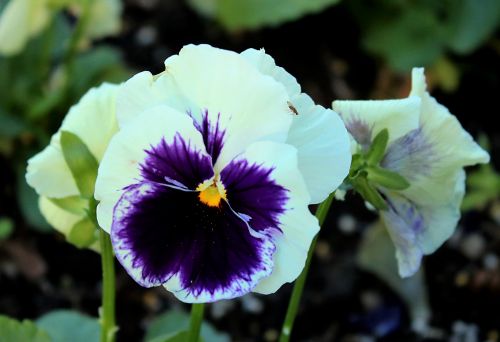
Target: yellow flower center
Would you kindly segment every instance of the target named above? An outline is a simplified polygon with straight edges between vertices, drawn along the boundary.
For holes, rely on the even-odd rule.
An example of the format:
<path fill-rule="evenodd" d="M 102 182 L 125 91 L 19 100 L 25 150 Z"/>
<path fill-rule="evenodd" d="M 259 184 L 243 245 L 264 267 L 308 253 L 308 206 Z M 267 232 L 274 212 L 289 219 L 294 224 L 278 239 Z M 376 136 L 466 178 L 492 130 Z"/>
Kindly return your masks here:
<path fill-rule="evenodd" d="M 199 185 L 197 189 L 199 193 L 198 197 L 201 202 L 211 207 L 219 207 L 220 203 L 222 199 L 226 199 L 226 193 L 223 185 L 215 180 L 210 180 L 212 181 L 205 182 Z"/>

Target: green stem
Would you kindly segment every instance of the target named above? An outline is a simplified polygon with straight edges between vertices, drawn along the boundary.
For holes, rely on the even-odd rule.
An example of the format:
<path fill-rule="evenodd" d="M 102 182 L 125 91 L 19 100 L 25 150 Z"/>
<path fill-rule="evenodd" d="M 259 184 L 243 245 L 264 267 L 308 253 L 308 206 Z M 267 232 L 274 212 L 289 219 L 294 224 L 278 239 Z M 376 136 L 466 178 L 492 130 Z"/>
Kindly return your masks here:
<path fill-rule="evenodd" d="M 75 57 L 78 51 L 78 47 L 84 34 L 87 27 L 91 12 L 91 7 L 94 0 L 83 0 L 82 3 L 82 9 L 78 20 L 75 28 L 71 35 L 69 43 L 63 57 L 64 68 L 67 78 L 71 74 Z"/>
<path fill-rule="evenodd" d="M 108 234 L 100 228 L 100 236 L 101 256 L 103 276 L 101 318 L 101 342 L 113 342 L 115 339 L 115 335 L 117 328 L 115 324 L 115 279 L 114 258 L 110 238 Z"/>
<path fill-rule="evenodd" d="M 200 334 L 201 326 L 201 324 L 203 320 L 204 308 L 204 304 L 202 303 L 200 304 L 192 304 L 190 324 L 189 329 L 187 342 L 198 342 Z"/>
<path fill-rule="evenodd" d="M 318 236 L 318 234 L 313 240 L 310 247 L 304 269 L 298 278 L 296 279 L 288 307 L 284 323 L 281 332 L 279 342 L 288 342 L 290 338 L 291 333 L 298 310 L 302 294 L 307 277 L 308 272 L 314 252 Z M 335 194 L 332 193 L 327 199 L 318 206 L 315 215 L 319 221 L 319 225 L 322 226 L 328 213 Z"/>

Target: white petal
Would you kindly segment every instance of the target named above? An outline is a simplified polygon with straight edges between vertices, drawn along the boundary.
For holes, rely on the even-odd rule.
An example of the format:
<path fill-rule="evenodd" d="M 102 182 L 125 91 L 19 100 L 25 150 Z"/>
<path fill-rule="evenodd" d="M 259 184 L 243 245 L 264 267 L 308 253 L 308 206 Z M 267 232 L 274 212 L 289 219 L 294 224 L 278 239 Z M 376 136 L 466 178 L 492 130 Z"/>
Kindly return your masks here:
<path fill-rule="evenodd" d="M 288 73 L 284 68 L 277 66 L 274 60 L 270 55 L 266 54 L 264 49 L 257 50 L 252 48 L 244 51 L 240 54 L 245 59 L 252 64 L 262 73 L 271 77 L 283 85 L 290 97 L 298 95 L 301 93 L 301 88 L 297 81 L 295 77 Z"/>
<path fill-rule="evenodd" d="M 29 160 L 26 177 L 27 183 L 36 190 L 38 194 L 48 197 L 55 198 L 77 195 L 79 193 L 70 171 L 64 160 L 60 143 L 60 131 L 64 130 L 73 133 L 81 138 L 96 158 L 100 160 L 112 136 L 117 130 L 114 101 L 117 89 L 117 85 L 103 84 L 102 86 L 89 90 L 76 105 L 70 109 L 59 130 L 53 136 L 49 145 L 41 152 Z"/>
<path fill-rule="evenodd" d="M 350 128 L 353 123 L 360 123 L 371 131 L 371 137 L 367 137 L 371 141 L 382 129 L 387 128 L 389 132 L 389 143 L 399 138 L 414 129 L 418 128 L 420 112 L 420 98 L 413 96 L 405 99 L 393 100 L 340 101 L 333 101 L 332 107 L 341 117 L 350 133 L 355 137 L 355 132 Z"/>
<path fill-rule="evenodd" d="M 77 188 L 72 175 L 64 159 L 59 141 L 60 134 L 57 134 L 52 137 L 51 142 L 44 150 L 28 160 L 26 179 L 27 183 L 40 195 L 53 198 L 59 198 L 78 195 L 79 191 Z"/>
<path fill-rule="evenodd" d="M 101 159 L 111 138 L 118 130 L 115 112 L 116 112 L 116 97 L 118 89 L 118 85 L 105 83 L 100 86 L 89 90 L 76 105 L 72 106 L 64 120 L 60 129 L 71 132 L 80 137 L 90 150 L 95 157 L 99 160 Z"/>
<path fill-rule="evenodd" d="M 269 168 L 274 168 L 271 177 L 280 185 L 289 190 L 287 194 L 289 198 L 286 205 L 286 211 L 279 217 L 282 233 L 277 235 L 275 239 L 276 249 L 274 256 L 274 268 L 270 276 L 261 280 L 254 291 L 260 293 L 273 293 L 285 283 L 295 280 L 303 269 L 309 248 L 312 240 L 319 230 L 318 220 L 310 213 L 308 206 L 310 199 L 305 183 L 297 166 L 297 152 L 295 148 L 286 144 L 270 142 L 258 142 L 249 146 L 247 150 L 239 157 L 253 163 Z"/>
<path fill-rule="evenodd" d="M 351 162 L 351 146 L 348 134 L 343 122 L 337 114 L 331 110 L 318 105 L 305 105 L 312 102 L 306 94 L 302 94 L 293 102 L 299 114 L 295 116 L 286 142 L 297 148 L 299 168 L 304 178 L 311 197 L 311 203 L 319 203 L 326 199 L 330 193 L 336 190 L 348 174 Z"/>
<path fill-rule="evenodd" d="M 424 72 L 424 68 L 414 68 L 412 74 L 412 90 L 409 96 L 419 96 L 422 102 L 422 106 L 420 119 L 420 123 L 426 135 L 430 139 L 436 154 L 440 157 L 438 165 L 439 169 L 434 172 L 446 172 L 446 169 L 453 169 L 476 164 L 489 162 L 489 155 L 473 139 L 470 134 L 463 129 L 460 123 L 455 116 L 451 114 L 447 108 L 437 102 L 426 90 L 426 86 Z"/>
<path fill-rule="evenodd" d="M 288 138 L 286 142 L 296 147 L 298 151 L 298 158 L 299 168 L 303 175 L 311 197 L 311 203 L 318 203 L 322 201 L 339 186 L 347 175 L 350 167 L 351 157 L 349 137 L 343 123 L 337 114 L 333 111 L 314 104 L 308 95 L 301 93 L 301 88 L 294 77 L 281 67 L 276 65 L 274 59 L 262 50 L 248 49 L 240 54 L 251 63 L 262 73 L 272 77 L 277 81 L 284 85 L 290 98 L 290 102 L 296 110 L 299 115 L 294 115 Z"/>
<path fill-rule="evenodd" d="M 83 217 L 64 210 L 59 207 L 50 201 L 48 198 L 41 196 L 39 199 L 39 207 L 41 212 L 48 223 L 58 231 L 66 236 L 70 233 L 71 229 L 74 225 L 76 223 L 82 219 Z"/>
<path fill-rule="evenodd" d="M 166 106 L 158 106 L 150 109 L 134 119 L 113 137 L 99 167 L 96 183 L 95 198 L 100 201 L 97 210 L 97 216 L 99 224 L 105 231 L 109 232 L 111 226 L 114 206 L 118 201 L 124 188 L 141 180 L 139 165 L 146 157 L 145 150 L 159 143 L 163 137 L 167 143 L 171 143 L 177 133 L 194 147 L 205 152 L 203 141 L 199 132 L 194 128 L 192 119 L 187 115 Z"/>
<path fill-rule="evenodd" d="M 125 87 L 127 95 L 120 96 L 120 100 L 130 95 L 131 100 L 124 100 L 124 104 L 119 104 L 119 117 L 120 125 L 126 124 L 126 120 L 137 115 L 146 108 L 149 101 L 152 106 L 159 103 L 164 103 L 183 112 L 190 112 L 197 121 L 201 122 L 201 112 L 207 110 L 211 122 L 219 122 L 220 127 L 226 131 L 224 147 L 215 167 L 221 169 L 235 156 L 243 151 L 250 143 L 261 140 L 285 141 L 292 117 L 287 104 L 289 99 L 283 86 L 268 76 L 263 75 L 237 53 L 212 47 L 207 45 L 187 45 L 178 54 L 165 60 L 166 71 L 159 75 L 156 81 L 150 74 L 143 74 Z M 129 102 L 136 102 L 133 107 L 126 109 Z"/>
<path fill-rule="evenodd" d="M 425 254 L 433 253 L 436 250 L 453 234 L 460 218 L 460 208 L 465 192 L 465 173 L 463 170 L 459 170 L 454 178 L 454 184 L 450 184 L 450 187 L 453 191 L 447 202 L 441 206 L 429 205 L 421 205 L 420 211 L 427 222 L 427 228 L 419 238 L 419 242 Z"/>

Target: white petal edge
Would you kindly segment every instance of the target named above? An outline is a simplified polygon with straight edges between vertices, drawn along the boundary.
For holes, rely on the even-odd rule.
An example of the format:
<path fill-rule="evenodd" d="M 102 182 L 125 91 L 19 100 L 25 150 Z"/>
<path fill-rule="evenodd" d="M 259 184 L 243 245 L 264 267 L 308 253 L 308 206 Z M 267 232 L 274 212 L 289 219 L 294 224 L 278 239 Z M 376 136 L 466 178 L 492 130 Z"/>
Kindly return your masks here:
<path fill-rule="evenodd" d="M 315 104 L 309 96 L 301 92 L 301 88 L 296 79 L 283 68 L 278 66 L 270 55 L 266 54 L 264 50 L 247 49 L 241 53 L 244 58 L 255 66 L 260 72 L 271 77 L 282 84 L 290 97 L 290 101 L 299 115 L 293 115 L 293 121 L 286 142 L 296 147 L 298 151 L 298 162 L 299 168 L 303 175 L 310 194 L 312 204 L 320 203 L 343 182 L 349 171 L 351 160 L 350 142 L 346 128 L 337 113 L 331 110 Z"/>
<path fill-rule="evenodd" d="M 412 88 L 410 96 L 416 96 L 420 97 L 422 102 L 420 120 L 420 124 L 428 137 L 433 140 L 433 145 L 437 150 L 441 158 L 440 164 L 452 168 L 468 166 L 480 163 L 487 163 L 490 159 L 489 154 L 479 146 L 468 132 L 464 130 L 460 123 L 454 115 L 452 115 L 446 107 L 438 103 L 426 90 L 427 87 L 423 68 L 414 68 L 412 71 Z"/>
<path fill-rule="evenodd" d="M 300 274 L 304 266 L 312 240 L 319 230 L 319 225 L 317 220 L 308 209 L 310 198 L 306 185 L 298 168 L 296 149 L 291 145 L 272 142 L 258 142 L 249 146 L 241 157 L 251 162 L 261 164 L 265 167 L 274 167 L 271 177 L 280 185 L 289 190 L 289 199 L 286 205 L 286 212 L 280 216 L 279 220 L 281 225 L 282 234 L 276 234 L 275 239 L 276 251 L 274 255 L 274 267 L 271 275 L 261 280 L 253 291 L 259 293 L 268 294 L 277 291 L 284 283 L 294 281 Z"/>

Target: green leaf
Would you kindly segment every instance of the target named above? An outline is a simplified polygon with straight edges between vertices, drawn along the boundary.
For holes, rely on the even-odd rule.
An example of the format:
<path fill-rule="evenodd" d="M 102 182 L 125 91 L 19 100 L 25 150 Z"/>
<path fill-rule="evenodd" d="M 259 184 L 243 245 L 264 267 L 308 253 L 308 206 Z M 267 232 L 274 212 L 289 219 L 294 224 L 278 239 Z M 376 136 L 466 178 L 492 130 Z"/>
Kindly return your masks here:
<path fill-rule="evenodd" d="M 377 209 L 380 210 L 387 210 L 388 208 L 386 202 L 380 194 L 372 184 L 364 177 L 359 177 L 353 180 L 353 184 L 354 188 L 363 198 Z"/>
<path fill-rule="evenodd" d="M 71 172 L 82 197 L 87 198 L 93 197 L 95 182 L 97 176 L 98 162 L 80 138 L 71 132 L 65 131 L 61 131 L 61 138 L 60 138 L 63 155 L 66 162 Z"/>
<path fill-rule="evenodd" d="M 189 331 L 179 331 L 170 334 L 159 336 L 149 341 L 150 342 L 184 342 L 188 340 Z M 204 338 L 200 337 L 199 342 L 204 342 Z"/>
<path fill-rule="evenodd" d="M 429 66 L 442 55 L 444 51 L 445 29 L 441 23 L 436 12 L 433 8 L 426 6 L 420 2 L 416 2 L 414 6 L 402 11 L 395 12 L 390 16 L 377 16 L 375 21 L 368 26 L 364 25 L 367 29 L 364 36 L 363 44 L 366 49 L 374 54 L 382 57 L 387 61 L 390 66 L 398 71 L 406 72 L 415 66 Z"/>
<path fill-rule="evenodd" d="M 5 217 L 1 217 L 0 220 L 0 241 L 3 240 L 7 239 L 12 233 L 14 228 L 14 224 L 12 220 L 12 219 Z"/>
<path fill-rule="evenodd" d="M 0 342 L 52 342 L 48 335 L 45 331 L 38 327 L 32 322 L 27 320 L 23 320 L 22 322 L 9 318 L 9 317 L 0 315 Z"/>
<path fill-rule="evenodd" d="M 80 248 L 88 247 L 94 243 L 97 239 L 97 235 L 96 232 L 97 228 L 93 222 L 87 217 L 74 224 L 69 233 L 67 237 L 68 242 L 69 242 Z"/>
<path fill-rule="evenodd" d="M 450 9 L 448 38 L 446 41 L 447 45 L 456 52 L 464 54 L 471 52 L 484 43 L 489 36 L 493 34 L 495 30 L 500 24 L 500 1 L 496 0 L 455 0 L 447 2 L 449 10 Z"/>
<path fill-rule="evenodd" d="M 1 109 L 0 110 L 0 137 L 13 138 L 17 136 L 27 129 L 26 125 L 24 121 L 19 117 L 10 115 Z"/>
<path fill-rule="evenodd" d="M 63 198 L 48 198 L 51 202 L 60 208 L 64 210 L 72 213 L 76 215 L 84 215 L 88 207 L 88 200 L 84 199 L 79 196 L 71 196 Z"/>
<path fill-rule="evenodd" d="M 372 182 L 376 184 L 392 190 L 403 190 L 409 188 L 410 184 L 406 179 L 397 173 L 382 168 L 377 166 L 367 166 L 365 170 L 366 170 L 367 174 L 367 179 Z"/>
<path fill-rule="evenodd" d="M 98 85 L 105 81 L 108 82 L 118 83 L 123 81 L 130 77 L 131 73 L 124 67 L 122 55 L 119 50 L 108 46 L 102 46 L 91 49 L 87 52 L 76 57 L 73 68 L 71 69 L 72 73 L 69 77 L 71 81 L 69 85 L 73 96 L 75 100 L 79 98 L 90 88 Z"/>
<path fill-rule="evenodd" d="M 49 335 L 52 341 L 53 342 L 98 342 L 100 335 L 100 326 L 98 320 L 95 318 L 84 315 L 74 311 L 66 310 L 57 310 L 44 315 L 37 320 L 37 325 L 44 329 Z"/>
<path fill-rule="evenodd" d="M 284 22 L 297 19 L 307 14 L 316 13 L 326 8 L 339 2 L 339 0 L 237 0 L 218 0 L 216 3 L 216 14 L 217 18 L 227 29 L 232 31 L 244 29 L 256 29 L 265 26 L 276 26 Z M 214 12 L 213 8 L 209 8 L 198 6 L 201 11 L 206 13 Z M 201 1 L 191 1 L 192 4 L 197 2 Z"/>
<path fill-rule="evenodd" d="M 366 155 L 366 160 L 367 164 L 372 165 L 377 165 L 382 160 L 386 150 L 388 142 L 389 136 L 388 129 L 385 128 L 379 132 L 374 139 Z"/>
<path fill-rule="evenodd" d="M 184 332 L 188 329 L 190 317 L 187 313 L 175 310 L 171 310 L 155 318 L 148 327 L 144 341 L 147 342 L 159 342 L 164 340 L 156 338 L 168 338 L 173 337 Z M 228 335 L 216 331 L 212 326 L 205 322 L 201 326 L 201 336 L 205 342 L 229 342 L 230 340 Z"/>

